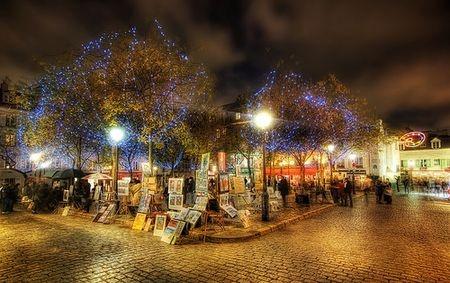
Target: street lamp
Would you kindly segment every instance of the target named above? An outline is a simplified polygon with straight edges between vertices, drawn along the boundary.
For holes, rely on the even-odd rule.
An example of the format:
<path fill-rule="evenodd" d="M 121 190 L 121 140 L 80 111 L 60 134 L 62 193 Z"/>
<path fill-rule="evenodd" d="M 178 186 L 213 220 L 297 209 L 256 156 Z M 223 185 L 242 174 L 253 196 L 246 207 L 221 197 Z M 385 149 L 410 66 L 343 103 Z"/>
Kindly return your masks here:
<path fill-rule="evenodd" d="M 271 113 L 265 111 L 261 111 L 253 116 L 253 122 L 257 128 L 264 131 L 264 134 L 262 148 L 263 158 L 262 162 L 263 176 L 263 184 L 262 207 L 262 221 L 269 221 L 269 196 L 267 191 L 266 168 L 266 152 L 267 134 L 267 130 L 272 126 L 274 119 Z"/>
<path fill-rule="evenodd" d="M 117 184 L 118 178 L 118 167 L 119 161 L 118 163 L 119 155 L 118 144 L 123 140 L 125 136 L 125 132 L 123 128 L 119 127 L 114 127 L 109 129 L 109 136 L 111 141 L 112 149 L 112 176 L 113 180 L 112 184 L 112 188 L 115 193 L 115 197 L 117 202 L 119 201 L 118 198 L 118 188 Z"/>
<path fill-rule="evenodd" d="M 349 158 L 352 164 L 351 165 L 352 181 L 352 193 L 355 194 L 356 194 L 355 189 L 355 166 L 356 154 L 352 153 L 349 156 Z"/>
<path fill-rule="evenodd" d="M 328 153 L 328 157 L 330 165 L 330 186 L 333 178 L 333 166 L 332 153 L 333 153 L 335 149 L 335 145 L 334 144 L 331 144 L 327 145 L 326 149 Z"/>

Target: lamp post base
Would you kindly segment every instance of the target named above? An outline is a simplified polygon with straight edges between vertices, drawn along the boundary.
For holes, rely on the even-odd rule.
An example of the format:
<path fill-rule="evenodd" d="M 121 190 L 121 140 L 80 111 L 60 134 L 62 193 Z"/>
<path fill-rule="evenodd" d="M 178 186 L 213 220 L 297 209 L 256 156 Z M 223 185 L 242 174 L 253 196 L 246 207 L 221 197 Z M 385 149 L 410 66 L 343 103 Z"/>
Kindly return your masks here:
<path fill-rule="evenodd" d="M 267 191 L 268 190 L 265 190 L 262 195 L 262 221 L 269 221 L 269 195 Z"/>

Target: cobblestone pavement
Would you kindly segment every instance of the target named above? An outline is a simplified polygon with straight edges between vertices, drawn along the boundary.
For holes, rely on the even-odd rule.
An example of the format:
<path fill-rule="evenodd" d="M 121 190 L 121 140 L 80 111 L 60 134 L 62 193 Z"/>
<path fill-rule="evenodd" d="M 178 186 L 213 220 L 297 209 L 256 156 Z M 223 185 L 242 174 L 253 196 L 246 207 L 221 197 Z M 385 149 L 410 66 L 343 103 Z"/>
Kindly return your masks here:
<path fill-rule="evenodd" d="M 91 223 L 84 219 L 51 215 L 32 215 L 24 212 L 11 215 L 0 215 L 0 281 L 13 282 L 154 282 L 317 282 L 335 281 L 339 282 L 360 281 L 450 282 L 450 207 L 449 203 L 426 200 L 419 196 L 395 196 L 393 205 L 375 205 L 372 197 L 367 204 L 364 199 L 358 200 L 355 208 L 337 207 L 318 216 L 302 221 L 283 230 L 247 242 L 222 244 L 192 244 L 171 246 L 156 240 L 149 233 L 130 230 L 113 225 Z"/>

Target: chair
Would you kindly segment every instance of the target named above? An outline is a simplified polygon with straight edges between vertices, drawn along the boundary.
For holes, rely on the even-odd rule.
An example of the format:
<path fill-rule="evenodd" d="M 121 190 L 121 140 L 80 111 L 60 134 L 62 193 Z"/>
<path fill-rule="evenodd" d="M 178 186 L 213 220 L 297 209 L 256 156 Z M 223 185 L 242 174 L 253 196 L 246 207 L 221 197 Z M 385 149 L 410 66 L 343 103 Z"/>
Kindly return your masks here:
<path fill-rule="evenodd" d="M 221 231 L 225 231 L 225 227 L 224 216 L 223 211 L 218 212 L 212 211 L 204 211 L 202 215 L 202 223 L 204 223 L 203 232 L 203 241 L 205 241 L 208 228 L 209 224 L 209 227 L 213 227 L 215 231 L 216 231 L 215 227 L 213 226 L 218 225 Z"/>

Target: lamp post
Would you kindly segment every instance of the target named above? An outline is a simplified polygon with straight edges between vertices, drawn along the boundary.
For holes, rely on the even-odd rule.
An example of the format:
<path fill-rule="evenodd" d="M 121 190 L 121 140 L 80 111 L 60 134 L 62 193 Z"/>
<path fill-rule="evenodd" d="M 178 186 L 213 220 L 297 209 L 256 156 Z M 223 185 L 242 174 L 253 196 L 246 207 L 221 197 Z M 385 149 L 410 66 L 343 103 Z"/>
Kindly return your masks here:
<path fill-rule="evenodd" d="M 263 184 L 262 207 L 262 221 L 269 221 L 269 196 L 267 191 L 266 168 L 266 151 L 267 135 L 267 131 L 272 125 L 274 120 L 271 114 L 265 111 L 262 111 L 253 116 L 253 121 L 255 126 L 264 132 L 262 148 L 262 169 Z"/>
<path fill-rule="evenodd" d="M 114 127 L 109 130 L 109 136 L 111 141 L 112 149 L 112 176 L 113 180 L 112 184 L 112 188 L 115 193 L 115 198 L 118 203 L 118 188 L 117 184 L 118 178 L 119 160 L 118 162 L 119 157 L 119 153 L 118 144 L 122 141 L 125 136 L 125 132 L 122 128 L 118 127 Z"/>
<path fill-rule="evenodd" d="M 328 153 L 328 157 L 330 165 L 330 186 L 333 178 L 333 166 L 332 153 L 333 153 L 335 149 L 335 145 L 333 144 L 329 144 L 326 148 L 326 149 Z"/>
<path fill-rule="evenodd" d="M 356 194 L 355 189 L 355 166 L 356 154 L 353 153 L 349 155 L 349 158 L 352 163 L 351 165 L 352 181 L 352 193 L 355 194 Z"/>

